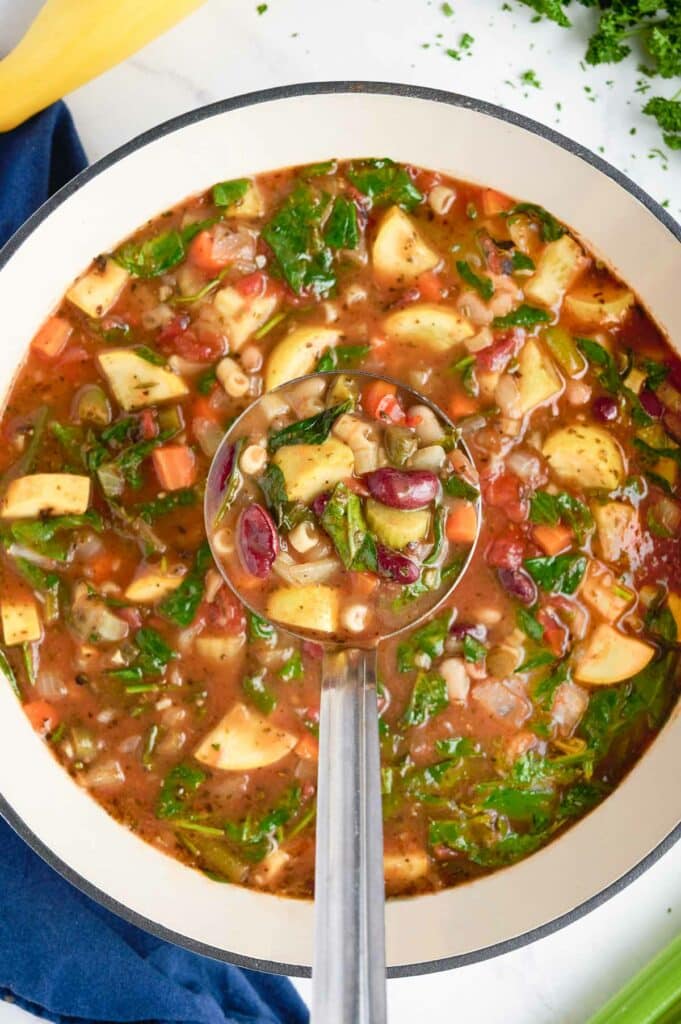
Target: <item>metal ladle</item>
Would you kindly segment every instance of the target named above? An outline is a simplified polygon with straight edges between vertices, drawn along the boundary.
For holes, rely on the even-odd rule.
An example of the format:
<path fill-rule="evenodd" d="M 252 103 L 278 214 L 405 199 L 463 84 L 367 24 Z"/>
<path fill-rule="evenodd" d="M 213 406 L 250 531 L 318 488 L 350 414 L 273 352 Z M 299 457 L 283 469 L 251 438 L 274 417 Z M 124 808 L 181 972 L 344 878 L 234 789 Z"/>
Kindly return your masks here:
<path fill-rule="evenodd" d="M 367 648 L 321 639 L 324 646 L 320 715 L 315 864 L 315 908 L 312 1021 L 316 1024 L 384 1024 L 386 1018 L 383 839 L 376 673 L 376 640 Z M 253 412 L 254 402 L 230 426 L 214 456 L 207 479 L 204 508 L 207 535 L 212 549 L 215 517 L 220 504 L 226 464 L 245 417 Z M 355 371 L 343 374 L 332 372 L 315 375 L 326 377 L 359 377 L 363 383 L 380 378 L 412 395 L 415 403 L 429 407 L 449 431 L 455 427 L 430 400 L 393 379 Z M 448 598 L 467 569 L 476 546 L 481 520 L 479 498 L 477 510 L 478 534 L 459 573 L 438 601 L 417 617 L 379 640 L 384 640 L 417 626 Z M 260 615 L 230 578 L 221 554 L 213 549 L 214 559 L 229 586 L 246 607 Z M 298 378 L 267 394 L 284 393 L 308 378 Z M 311 633 L 299 632 L 276 623 L 293 635 L 309 641 Z M 463 441 L 457 443 L 471 463 L 471 455 Z"/>

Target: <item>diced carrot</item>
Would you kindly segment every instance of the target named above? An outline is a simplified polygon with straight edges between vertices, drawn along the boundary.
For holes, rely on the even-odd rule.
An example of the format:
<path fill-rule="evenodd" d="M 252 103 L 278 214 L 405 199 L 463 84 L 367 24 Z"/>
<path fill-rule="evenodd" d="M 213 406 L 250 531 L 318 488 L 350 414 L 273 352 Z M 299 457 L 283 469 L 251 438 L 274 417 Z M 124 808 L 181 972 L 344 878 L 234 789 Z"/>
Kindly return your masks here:
<path fill-rule="evenodd" d="M 319 749 L 319 744 L 317 739 L 311 734 L 307 732 L 299 741 L 294 749 L 296 754 L 303 760 L 318 761 Z"/>
<path fill-rule="evenodd" d="M 553 556 L 564 550 L 572 541 L 573 533 L 570 527 L 560 524 L 554 526 L 548 525 L 536 525 L 533 530 L 534 539 L 547 555 Z"/>
<path fill-rule="evenodd" d="M 196 461 L 193 451 L 186 445 L 179 444 L 156 448 L 152 453 L 154 468 L 162 488 L 170 491 L 192 486 L 196 478 Z"/>
<path fill-rule="evenodd" d="M 448 540 L 455 543 L 472 543 L 475 539 L 477 532 L 477 514 L 475 506 L 467 501 L 461 500 L 453 503 L 447 518 L 446 533 Z"/>
<path fill-rule="evenodd" d="M 417 279 L 416 284 L 422 299 L 428 302 L 436 302 L 442 299 L 445 291 L 440 276 L 431 270 L 423 272 Z"/>
<path fill-rule="evenodd" d="M 351 583 L 353 594 L 363 597 L 369 597 L 374 593 L 378 585 L 378 578 L 373 572 L 353 571 L 351 574 Z"/>
<path fill-rule="evenodd" d="M 51 704 L 45 700 L 40 699 L 26 703 L 23 707 L 26 714 L 34 730 L 43 736 L 47 735 L 55 730 L 59 722 L 59 714 Z"/>
<path fill-rule="evenodd" d="M 210 402 L 210 396 L 200 395 L 195 400 L 193 405 L 192 414 L 192 419 L 202 419 L 214 422 L 222 422 L 222 416 L 216 407 Z"/>
<path fill-rule="evenodd" d="M 45 359 L 56 359 L 63 351 L 73 331 L 72 325 L 66 320 L 57 316 L 53 316 L 42 326 L 31 342 L 31 350 Z"/>
<path fill-rule="evenodd" d="M 196 235 L 190 245 L 189 252 L 189 258 L 196 267 L 208 273 L 217 273 L 234 260 L 231 253 L 228 258 L 219 254 L 216 250 L 214 244 L 214 236 L 211 230 L 203 230 Z"/>
<path fill-rule="evenodd" d="M 363 394 L 363 405 L 366 413 L 376 419 L 388 420 L 392 422 L 402 422 L 405 414 L 396 398 L 397 387 L 383 380 L 375 380 L 365 388 Z"/>
<path fill-rule="evenodd" d="M 462 392 L 455 392 L 449 400 L 448 411 L 451 419 L 456 420 L 462 417 L 475 413 L 478 409 L 478 401 L 474 398 Z"/>
<path fill-rule="evenodd" d="M 493 189 L 484 189 L 482 193 L 482 202 L 483 212 L 485 216 L 493 216 L 506 211 L 512 207 L 513 202 L 508 196 Z"/>

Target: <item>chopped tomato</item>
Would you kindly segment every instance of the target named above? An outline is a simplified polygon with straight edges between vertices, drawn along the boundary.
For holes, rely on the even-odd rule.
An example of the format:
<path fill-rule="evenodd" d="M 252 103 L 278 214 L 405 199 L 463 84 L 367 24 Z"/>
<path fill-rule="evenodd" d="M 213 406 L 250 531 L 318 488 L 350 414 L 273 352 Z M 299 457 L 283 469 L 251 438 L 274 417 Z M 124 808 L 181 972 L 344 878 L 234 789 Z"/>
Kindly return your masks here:
<path fill-rule="evenodd" d="M 446 294 L 447 290 L 443 285 L 440 275 L 432 271 L 424 271 L 418 278 L 416 282 L 421 298 L 427 302 L 439 302 Z"/>
<path fill-rule="evenodd" d="M 395 423 L 404 422 L 405 414 L 396 397 L 397 390 L 396 386 L 382 380 L 377 380 L 365 387 L 363 395 L 363 404 L 367 414 L 377 419 L 385 420 Z"/>
<path fill-rule="evenodd" d="M 196 479 L 197 468 L 194 452 L 186 445 L 178 444 L 156 448 L 152 453 L 153 465 L 162 488 L 170 491 L 192 486 Z"/>
<path fill-rule="evenodd" d="M 227 586 L 222 586 L 218 591 L 212 602 L 205 604 L 203 610 L 203 618 L 209 628 L 222 631 L 229 635 L 238 635 L 244 632 L 246 626 L 246 622 L 244 610 L 236 597 Z"/>
<path fill-rule="evenodd" d="M 470 502 L 463 500 L 458 500 L 452 503 L 446 522 L 446 535 L 449 541 L 456 543 L 471 543 L 475 540 L 477 532 L 477 515 L 475 506 Z"/>
<path fill-rule="evenodd" d="M 176 354 L 185 359 L 192 362 L 212 362 L 221 356 L 224 351 L 224 340 L 216 333 L 201 327 L 190 327 L 190 319 L 185 313 L 176 317 L 162 328 L 157 338 L 159 347 L 165 354 Z"/>
<path fill-rule="evenodd" d="M 256 271 L 242 277 L 235 282 L 234 286 L 239 293 L 245 297 L 255 298 L 264 295 L 268 287 L 269 279 L 267 275 L 261 271 Z"/>
<path fill-rule="evenodd" d="M 495 216 L 510 209 L 513 205 L 513 200 L 506 195 L 493 189 L 483 189 L 481 198 L 483 212 L 485 216 Z"/>
<path fill-rule="evenodd" d="M 523 493 L 523 482 L 511 472 L 504 472 L 483 484 L 485 499 L 489 505 L 502 509 L 510 520 L 514 522 L 523 522 L 527 517 L 528 505 Z"/>
<path fill-rule="evenodd" d="M 519 569 L 522 565 L 525 553 L 525 543 L 521 533 L 516 527 L 512 527 L 504 534 L 492 540 L 487 549 L 485 556 L 488 565 L 497 568 L 505 568 L 513 570 Z"/>
<path fill-rule="evenodd" d="M 41 735 L 46 736 L 53 732 L 59 723 L 60 717 L 55 708 L 46 700 L 39 699 L 34 701 L 29 702 L 23 705 L 23 709 L 29 720 L 33 729 Z"/>
<path fill-rule="evenodd" d="M 456 420 L 466 416 L 471 415 L 478 411 L 479 404 L 477 399 L 461 391 L 453 394 L 450 399 L 448 405 L 448 412 L 451 419 Z"/>
<path fill-rule="evenodd" d="M 555 526 L 547 525 L 538 525 L 534 527 L 533 532 L 534 539 L 547 555 L 555 555 L 559 553 L 569 546 L 572 540 L 573 532 L 568 526 L 559 524 Z"/>
<path fill-rule="evenodd" d="M 492 344 L 478 352 L 476 358 L 476 366 L 483 371 L 496 372 L 502 372 L 515 355 L 523 340 L 523 333 L 514 328 L 498 336 Z"/>
<path fill-rule="evenodd" d="M 147 408 L 142 410 L 140 417 L 140 428 L 143 439 L 149 440 L 157 436 L 158 432 L 158 426 L 155 417 L 155 412 L 151 409 Z"/>
<path fill-rule="evenodd" d="M 72 325 L 66 320 L 57 316 L 52 316 L 40 329 L 31 342 L 31 348 L 33 352 L 45 359 L 50 360 L 57 358 L 63 351 L 73 331 Z"/>

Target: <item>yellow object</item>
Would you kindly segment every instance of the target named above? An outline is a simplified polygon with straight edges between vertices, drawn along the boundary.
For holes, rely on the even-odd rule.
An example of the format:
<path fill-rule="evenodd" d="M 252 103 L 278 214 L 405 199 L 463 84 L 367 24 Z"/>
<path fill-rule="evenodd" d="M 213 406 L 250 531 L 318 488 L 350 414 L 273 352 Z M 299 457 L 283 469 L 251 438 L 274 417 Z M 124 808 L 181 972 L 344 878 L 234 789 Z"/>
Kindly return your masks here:
<path fill-rule="evenodd" d="M 127 58 L 201 5 L 205 0 L 46 0 L 31 26 L 12 52 L 0 62 L 0 131 L 10 130 L 50 104 Z"/>
<path fill-rule="evenodd" d="M 602 623 L 598 625 L 587 642 L 586 647 L 577 655 L 573 668 L 573 674 L 576 681 L 594 685 L 610 685 L 631 678 L 646 667 L 655 653 L 654 648 L 630 635 L 621 633 L 609 624 Z"/>

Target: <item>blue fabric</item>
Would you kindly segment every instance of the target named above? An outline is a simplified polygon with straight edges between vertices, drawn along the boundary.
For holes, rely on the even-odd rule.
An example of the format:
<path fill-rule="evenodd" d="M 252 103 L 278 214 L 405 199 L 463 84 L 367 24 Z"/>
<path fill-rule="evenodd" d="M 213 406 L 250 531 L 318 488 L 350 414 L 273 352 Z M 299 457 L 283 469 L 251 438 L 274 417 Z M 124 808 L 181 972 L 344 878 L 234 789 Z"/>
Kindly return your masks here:
<path fill-rule="evenodd" d="M 197 955 L 164 942 L 123 921 L 82 894 L 52 870 L 0 818 L 0 997 L 11 999 L 32 1012 L 57 1022 L 166 1022 L 194 1024 L 306 1024 L 309 1014 L 288 979 L 239 969 Z M 0 245 L 6 240 L 27 216 L 85 165 L 86 159 L 67 109 L 60 102 L 9 133 L 0 134 Z"/>

